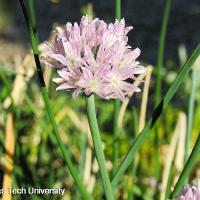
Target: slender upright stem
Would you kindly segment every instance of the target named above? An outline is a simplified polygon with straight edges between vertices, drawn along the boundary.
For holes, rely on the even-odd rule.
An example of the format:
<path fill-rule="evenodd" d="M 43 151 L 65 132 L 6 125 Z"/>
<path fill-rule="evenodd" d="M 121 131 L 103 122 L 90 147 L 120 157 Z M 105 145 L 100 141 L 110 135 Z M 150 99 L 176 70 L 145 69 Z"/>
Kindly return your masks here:
<path fill-rule="evenodd" d="M 164 11 L 162 19 L 162 23 L 161 28 L 159 40 L 159 45 L 157 57 L 156 76 L 156 86 L 155 93 L 154 106 L 157 106 L 161 98 L 162 82 L 162 71 L 164 60 L 164 54 L 166 38 L 167 28 L 170 11 L 171 5 L 172 0 L 166 0 Z M 155 156 L 154 160 L 155 162 L 155 166 L 157 166 L 155 170 L 155 175 L 158 180 L 160 176 L 160 156 L 159 151 L 160 153 L 159 146 L 159 142 L 158 127 L 155 127 L 155 136 L 154 140 L 155 152 Z"/>
<path fill-rule="evenodd" d="M 163 64 L 164 52 L 166 36 L 168 21 L 170 12 L 171 4 L 172 0 L 166 0 L 165 9 L 164 7 L 164 12 L 162 20 L 162 24 L 159 41 L 159 45 L 157 59 L 156 76 L 156 84 L 155 101 L 155 106 L 159 103 L 161 95 L 161 91 L 162 77 L 162 70 Z"/>
<path fill-rule="evenodd" d="M 92 137 L 94 148 L 96 155 L 100 171 L 103 186 L 107 200 L 114 200 L 114 197 L 108 172 L 106 167 L 102 144 L 100 135 L 97 121 L 95 108 L 94 95 L 91 95 L 87 97 L 86 98 L 87 112 L 88 120 Z"/>
<path fill-rule="evenodd" d="M 180 191 L 183 187 L 187 178 L 188 178 L 189 174 L 193 168 L 196 163 L 200 160 L 199 158 L 200 150 L 200 132 L 196 142 L 192 152 L 188 159 L 188 160 L 178 180 L 176 184 L 172 193 L 171 194 L 170 199 L 174 199 L 179 193 Z"/>
<path fill-rule="evenodd" d="M 113 129 L 114 135 L 114 141 L 113 156 L 113 174 L 115 173 L 117 166 L 117 160 L 119 156 L 119 132 L 120 134 L 119 126 L 119 122 L 118 124 L 119 119 L 120 103 L 120 101 L 119 100 L 115 100 L 114 103 L 114 125 Z"/>
<path fill-rule="evenodd" d="M 115 18 L 119 20 L 120 20 L 121 16 L 121 0 L 115 0 Z"/>
<path fill-rule="evenodd" d="M 53 115 L 52 106 L 50 105 L 50 101 L 48 95 L 43 76 L 41 64 L 39 58 L 38 42 L 36 39 L 35 34 L 33 30 L 31 22 L 29 19 L 23 0 L 19 0 L 19 2 L 21 6 L 23 12 L 27 27 L 30 38 L 33 51 L 37 70 L 37 75 L 38 75 L 41 92 L 45 105 L 46 110 L 53 129 L 54 135 L 56 139 L 58 146 L 59 147 L 65 161 L 70 173 L 73 178 L 76 185 L 79 189 L 82 195 L 82 198 L 86 200 L 93 200 L 93 198 L 87 191 L 79 175 L 78 174 L 76 169 L 71 161 L 69 152 L 66 149 L 61 139 L 59 131 Z"/>
<path fill-rule="evenodd" d="M 120 131 L 119 126 L 119 116 L 120 106 L 120 102 L 117 98 L 114 102 L 114 126 L 113 128 L 114 138 L 113 161 L 113 174 L 115 173 L 117 166 L 117 160 L 119 156 L 119 135 Z M 119 20 L 120 20 L 121 16 L 121 0 L 115 0 L 115 18 Z"/>
<path fill-rule="evenodd" d="M 32 24 L 33 31 L 37 42 L 39 42 L 39 39 L 37 29 L 37 24 L 35 12 L 34 0 L 28 0 L 28 8 L 29 12 L 28 12 L 31 24 Z"/>
<path fill-rule="evenodd" d="M 189 156 L 189 151 L 191 136 L 192 129 L 193 117 L 194 110 L 195 98 L 195 94 L 197 78 L 197 73 L 195 69 L 193 69 L 192 72 L 192 82 L 191 91 L 189 99 L 188 114 L 187 130 L 186 134 L 185 147 L 185 159 L 184 157 L 185 162 L 186 162 Z"/>
<path fill-rule="evenodd" d="M 2 187 L 6 192 L 7 188 L 11 188 L 12 186 L 12 179 L 14 164 L 14 159 L 13 159 L 15 148 L 15 125 L 13 113 L 9 113 L 7 119 L 5 135 L 5 165 L 6 163 L 5 168 L 3 179 L 3 183 Z M 8 193 L 7 193 L 3 195 L 2 200 L 11 200 L 12 198 L 12 194 Z"/>
<path fill-rule="evenodd" d="M 151 75 L 153 68 L 150 64 L 147 68 L 147 72 L 146 73 L 144 87 L 142 96 L 142 100 L 140 108 L 139 125 L 139 132 L 144 128 L 146 116 L 147 111 L 148 97 L 150 85 L 151 77 Z"/>
<path fill-rule="evenodd" d="M 173 172 L 172 174 L 173 170 L 172 170 L 174 166 L 174 160 L 171 164 L 170 170 L 169 174 L 167 178 L 167 183 L 165 192 L 164 196 L 164 200 L 168 200 L 168 197 L 170 193 L 170 191 L 172 179 L 173 175 L 172 177 Z"/>

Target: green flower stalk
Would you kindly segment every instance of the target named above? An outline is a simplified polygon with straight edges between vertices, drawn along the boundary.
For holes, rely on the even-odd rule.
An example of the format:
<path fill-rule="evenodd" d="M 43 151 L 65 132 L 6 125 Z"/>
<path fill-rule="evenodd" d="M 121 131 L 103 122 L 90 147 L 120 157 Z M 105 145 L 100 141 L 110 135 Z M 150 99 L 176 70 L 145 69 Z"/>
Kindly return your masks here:
<path fill-rule="evenodd" d="M 96 117 L 95 104 L 94 100 L 94 96 L 93 94 L 87 97 L 86 96 L 87 112 L 88 120 L 92 137 L 93 142 L 96 155 L 99 166 L 100 173 L 102 178 L 102 181 L 105 193 L 107 200 L 114 200 L 114 197 L 108 172 L 106 168 L 105 159 L 104 155 L 103 150 L 102 144 L 99 131 L 98 125 Z"/>
<path fill-rule="evenodd" d="M 117 160 L 119 156 L 119 136 L 120 132 L 119 125 L 119 112 L 121 103 L 120 102 L 117 98 L 114 102 L 114 125 L 113 129 L 114 137 L 114 142 L 113 159 L 113 174 L 114 174 L 117 168 Z M 119 20 L 120 20 L 121 16 L 121 0 L 115 0 L 115 18 Z"/>
<path fill-rule="evenodd" d="M 159 40 L 159 44 L 157 60 L 156 75 L 156 83 L 155 100 L 155 105 L 156 107 L 159 102 L 161 97 L 162 75 L 162 71 L 164 59 L 164 55 L 165 45 L 166 38 L 167 28 L 170 12 L 172 1 L 173 0 L 166 0 L 165 6 L 164 8 L 164 12 L 162 20 L 162 25 Z"/>

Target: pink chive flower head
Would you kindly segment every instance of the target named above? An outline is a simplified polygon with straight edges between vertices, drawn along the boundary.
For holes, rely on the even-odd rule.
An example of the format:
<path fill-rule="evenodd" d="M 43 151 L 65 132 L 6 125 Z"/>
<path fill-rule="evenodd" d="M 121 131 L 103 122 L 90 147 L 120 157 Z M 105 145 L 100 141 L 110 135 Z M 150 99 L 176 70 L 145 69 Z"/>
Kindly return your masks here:
<path fill-rule="evenodd" d="M 200 200 L 200 186 L 194 186 L 196 185 L 191 186 L 189 185 L 185 187 L 184 187 L 180 195 L 176 198 L 174 199 L 177 200 Z"/>
<path fill-rule="evenodd" d="M 87 95 L 94 93 L 104 99 L 110 99 L 117 98 L 123 101 L 128 93 L 141 91 L 131 83 L 137 78 L 134 76 L 145 72 L 146 68 L 140 65 L 140 63 L 136 60 L 140 54 L 140 48 L 133 49 L 127 44 L 128 40 L 127 34 L 133 27 L 126 27 L 124 18 L 120 21 L 116 20 L 114 24 L 106 24 L 103 20 L 95 19 L 90 22 L 87 16 L 83 16 L 79 25 L 76 23 L 72 24 L 68 22 L 64 28 L 57 27 L 55 31 L 55 40 L 53 44 L 45 43 L 43 44 L 42 57 L 42 61 L 51 68 L 56 69 L 59 76 L 58 78 L 54 78 L 53 81 L 58 85 L 57 90 L 73 91 L 73 97 L 76 97 L 80 92 L 84 92 Z"/>

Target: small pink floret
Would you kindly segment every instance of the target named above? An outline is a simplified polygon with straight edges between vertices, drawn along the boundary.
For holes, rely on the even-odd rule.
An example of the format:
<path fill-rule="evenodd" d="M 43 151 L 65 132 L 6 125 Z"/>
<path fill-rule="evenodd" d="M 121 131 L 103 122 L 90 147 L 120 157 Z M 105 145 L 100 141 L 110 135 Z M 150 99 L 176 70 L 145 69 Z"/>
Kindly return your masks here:
<path fill-rule="evenodd" d="M 177 200 L 200 200 L 200 186 L 192 185 L 194 186 L 187 185 L 189 186 L 184 187 L 183 190 L 182 190 L 180 195 L 176 198 L 174 199 Z"/>

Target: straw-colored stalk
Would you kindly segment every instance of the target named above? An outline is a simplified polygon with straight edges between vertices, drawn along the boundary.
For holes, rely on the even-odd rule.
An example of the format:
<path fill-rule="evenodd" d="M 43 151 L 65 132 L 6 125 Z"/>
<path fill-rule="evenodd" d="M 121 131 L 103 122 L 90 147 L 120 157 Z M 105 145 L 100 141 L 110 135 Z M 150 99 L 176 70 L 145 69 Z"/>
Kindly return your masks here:
<path fill-rule="evenodd" d="M 13 88 L 11 94 L 11 98 L 9 97 L 6 98 L 3 104 L 4 108 L 6 109 L 10 107 L 13 99 L 13 104 L 17 106 L 22 104 L 23 100 L 23 95 L 20 95 L 26 90 L 27 86 L 27 83 L 33 75 L 35 70 L 34 71 L 33 56 L 29 54 L 27 54 L 22 62 L 22 63 L 17 69 L 17 75 L 14 81 Z M 12 173 L 14 162 L 13 164 L 13 159 L 15 144 L 14 122 L 14 121 L 12 112 L 11 114 L 10 112 L 7 117 L 5 141 L 5 152 L 6 150 L 5 156 L 3 160 L 5 172 L 3 179 L 3 189 L 11 188 L 12 184 Z M 11 194 L 7 193 L 3 196 L 3 200 L 8 200 L 12 199 L 12 198 Z"/>
<path fill-rule="evenodd" d="M 92 192 L 94 188 L 96 180 L 96 177 L 93 175 L 91 175 L 90 180 L 87 186 L 87 190 L 90 192 Z"/>
<path fill-rule="evenodd" d="M 180 132 L 178 144 L 177 148 L 177 152 L 175 161 L 175 165 L 177 170 L 178 171 L 177 176 L 179 172 L 180 174 L 183 169 L 184 165 L 184 161 L 185 145 L 186 134 L 187 126 L 187 121 L 186 117 L 187 118 L 185 114 L 183 112 L 182 114 L 182 118 L 180 120 L 179 132 Z"/>
<path fill-rule="evenodd" d="M 17 67 L 17 75 L 14 81 L 13 88 L 12 93 L 11 91 L 11 96 L 13 100 L 15 105 L 21 105 L 23 101 L 23 95 L 20 95 L 26 90 L 28 81 L 29 81 L 34 74 L 35 71 L 34 66 L 34 61 L 33 57 L 30 53 L 26 55 L 21 65 Z M 3 105 L 5 109 L 9 107 L 11 104 L 11 100 L 8 96 L 3 103 Z"/>
<path fill-rule="evenodd" d="M 86 151 L 85 164 L 83 176 L 84 177 L 83 179 L 85 184 L 88 185 L 90 181 L 91 175 L 91 171 L 92 165 L 91 167 L 92 163 L 92 149 L 89 147 L 87 147 Z"/>
<path fill-rule="evenodd" d="M 6 161 L 4 170 L 3 183 L 3 188 L 6 192 L 7 190 L 7 189 L 12 187 L 12 179 L 13 163 L 13 159 L 15 144 L 15 140 L 14 123 L 13 114 L 11 113 L 9 113 L 7 119 L 5 137 L 5 161 Z M 2 200 L 11 200 L 13 195 L 7 192 L 3 195 Z"/>
<path fill-rule="evenodd" d="M 147 68 L 147 70 L 145 80 L 143 92 L 141 106 L 140 111 L 139 126 L 139 132 L 144 128 L 146 115 L 147 107 L 148 100 L 148 96 L 150 84 L 151 76 L 153 69 L 153 68 L 150 64 Z"/>

